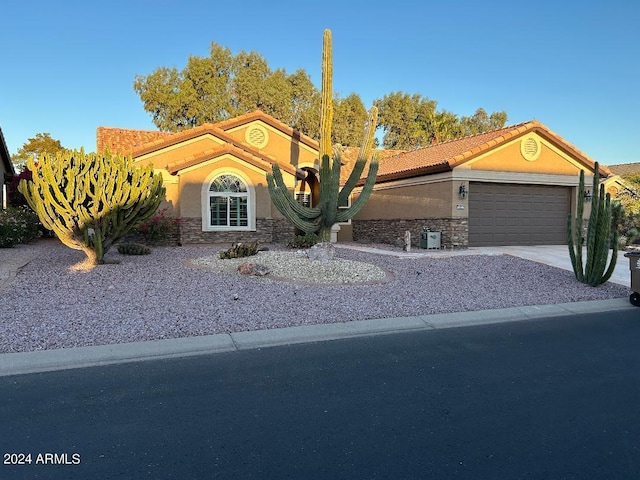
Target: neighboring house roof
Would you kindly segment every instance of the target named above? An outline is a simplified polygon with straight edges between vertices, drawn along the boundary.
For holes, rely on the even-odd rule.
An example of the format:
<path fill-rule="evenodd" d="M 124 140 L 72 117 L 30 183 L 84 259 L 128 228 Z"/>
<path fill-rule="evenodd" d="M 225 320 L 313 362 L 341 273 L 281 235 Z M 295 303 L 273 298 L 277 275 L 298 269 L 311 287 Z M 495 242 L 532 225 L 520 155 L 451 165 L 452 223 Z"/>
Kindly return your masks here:
<path fill-rule="evenodd" d="M 640 162 L 634 162 L 636 163 L 610 165 L 606 167 L 614 174 L 622 176 L 640 173 Z"/>
<path fill-rule="evenodd" d="M 382 182 L 448 171 L 500 145 L 531 132 L 536 132 L 552 141 L 586 166 L 594 168 L 595 162 L 585 154 L 537 121 L 530 121 L 459 139 L 435 144 L 427 147 L 410 151 L 384 159 L 381 163 L 376 182 Z M 611 172 L 604 166 L 600 166 L 600 172 L 602 176 L 609 176 Z"/>
<path fill-rule="evenodd" d="M 8 184 L 16 173 L 9 153 L 3 133 L 0 127 L 0 157 L 3 168 L 5 172 L 4 179 L 4 183 Z"/>
<path fill-rule="evenodd" d="M 148 143 L 165 137 L 172 134 L 168 132 L 128 129 L 108 127 L 97 127 L 96 138 L 96 150 L 99 155 L 108 149 L 114 153 L 128 154 L 136 148 Z"/>

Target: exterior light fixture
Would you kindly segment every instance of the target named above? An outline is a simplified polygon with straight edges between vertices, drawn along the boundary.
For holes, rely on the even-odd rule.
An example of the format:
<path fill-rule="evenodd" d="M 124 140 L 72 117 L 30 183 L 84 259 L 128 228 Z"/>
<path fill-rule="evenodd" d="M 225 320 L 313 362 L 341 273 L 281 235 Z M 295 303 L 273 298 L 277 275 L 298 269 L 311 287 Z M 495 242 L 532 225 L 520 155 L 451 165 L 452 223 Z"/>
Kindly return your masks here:
<path fill-rule="evenodd" d="M 584 193 L 584 200 L 587 202 L 591 202 L 592 198 L 592 195 L 590 190 L 585 190 Z"/>
<path fill-rule="evenodd" d="M 463 199 L 467 198 L 467 194 L 468 194 L 466 187 L 464 183 L 462 183 L 459 188 L 459 196 L 462 200 Z"/>

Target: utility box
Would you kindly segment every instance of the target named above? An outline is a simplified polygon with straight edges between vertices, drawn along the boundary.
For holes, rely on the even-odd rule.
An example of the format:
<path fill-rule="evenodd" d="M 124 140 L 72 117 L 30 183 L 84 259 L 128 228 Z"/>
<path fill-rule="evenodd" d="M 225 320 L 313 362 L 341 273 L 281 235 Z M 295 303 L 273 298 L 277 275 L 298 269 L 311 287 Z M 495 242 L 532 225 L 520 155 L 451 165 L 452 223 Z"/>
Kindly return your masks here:
<path fill-rule="evenodd" d="M 441 249 L 441 232 L 437 231 L 431 231 L 427 228 L 422 228 L 420 235 L 420 248 L 427 249 Z"/>
<path fill-rule="evenodd" d="M 630 294 L 630 302 L 632 305 L 640 307 L 640 268 L 639 270 L 640 251 L 630 251 L 624 254 L 625 257 L 629 258 L 629 265 L 631 273 L 631 288 L 634 292 Z"/>

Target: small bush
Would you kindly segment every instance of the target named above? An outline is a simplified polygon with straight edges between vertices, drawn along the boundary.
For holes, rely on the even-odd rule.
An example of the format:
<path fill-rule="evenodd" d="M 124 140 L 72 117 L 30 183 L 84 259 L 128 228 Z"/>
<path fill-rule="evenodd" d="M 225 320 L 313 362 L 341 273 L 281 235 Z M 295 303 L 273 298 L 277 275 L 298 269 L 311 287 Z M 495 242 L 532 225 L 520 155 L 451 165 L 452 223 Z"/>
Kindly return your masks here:
<path fill-rule="evenodd" d="M 125 255 L 146 255 L 151 253 L 151 249 L 145 245 L 134 243 L 125 243 L 118 245 L 117 249 L 120 254 Z"/>
<path fill-rule="evenodd" d="M 257 241 L 246 243 L 234 243 L 231 248 L 225 251 L 218 252 L 220 259 L 224 259 L 241 258 L 256 255 L 259 250 L 259 245 Z"/>
<path fill-rule="evenodd" d="M 320 238 L 317 234 L 313 233 L 306 233 L 304 236 L 300 235 L 296 235 L 293 241 L 287 244 L 287 247 L 292 248 L 309 248 L 316 244 L 320 242 Z"/>
<path fill-rule="evenodd" d="M 10 207 L 5 210 L 0 210 L 0 248 L 9 248 L 21 243 L 27 243 L 38 238 L 39 234 L 39 220 L 36 214 L 28 207 L 21 206 L 19 207 Z"/>
<path fill-rule="evenodd" d="M 146 242 L 157 243 L 161 243 L 167 240 L 169 237 L 177 232 L 177 227 L 179 223 L 179 219 L 168 214 L 168 208 L 166 207 L 159 210 L 149 219 L 139 224 L 135 229 L 134 233 L 138 233 L 141 234 Z"/>

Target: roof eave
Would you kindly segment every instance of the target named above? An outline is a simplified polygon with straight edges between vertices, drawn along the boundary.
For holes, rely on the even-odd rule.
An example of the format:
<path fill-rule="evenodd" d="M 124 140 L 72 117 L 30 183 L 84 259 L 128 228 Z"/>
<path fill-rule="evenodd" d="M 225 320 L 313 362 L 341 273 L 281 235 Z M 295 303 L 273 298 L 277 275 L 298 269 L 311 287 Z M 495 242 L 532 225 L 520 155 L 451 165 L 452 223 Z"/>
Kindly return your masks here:
<path fill-rule="evenodd" d="M 4 176 L 4 183 L 6 184 L 10 183 L 13 177 L 16 173 L 8 150 L 4 136 L 1 127 L 0 130 L 0 156 L 5 167 L 6 174 Z"/>

